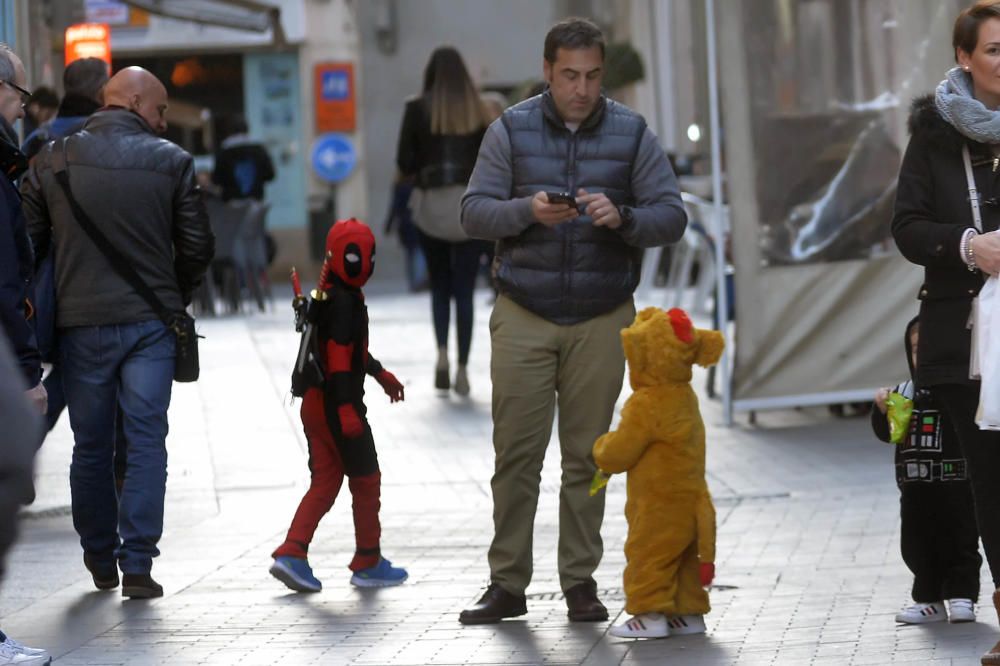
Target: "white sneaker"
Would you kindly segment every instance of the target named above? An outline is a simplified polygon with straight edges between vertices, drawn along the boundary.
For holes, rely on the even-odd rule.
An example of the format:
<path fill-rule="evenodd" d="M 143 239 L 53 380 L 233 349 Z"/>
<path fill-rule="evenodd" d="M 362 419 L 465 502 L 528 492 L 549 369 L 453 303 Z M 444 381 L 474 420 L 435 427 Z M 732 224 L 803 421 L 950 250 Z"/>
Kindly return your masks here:
<path fill-rule="evenodd" d="M 942 621 L 946 620 L 947 616 L 943 602 L 933 602 L 931 603 L 917 603 L 903 610 L 895 616 L 896 621 L 905 624 L 918 624 Z"/>
<path fill-rule="evenodd" d="M 958 598 L 948 600 L 949 622 L 953 623 L 968 622 L 975 622 L 976 618 L 973 601 L 970 599 Z"/>
<path fill-rule="evenodd" d="M 706 627 L 703 616 L 699 615 L 681 615 L 667 617 L 667 622 L 671 636 L 672 635 L 702 634 L 706 632 Z"/>
<path fill-rule="evenodd" d="M 18 643 L 8 640 L 0 644 L 0 666 L 48 666 L 51 662 L 51 658 L 46 651 L 33 648 L 28 648 Z"/>
<path fill-rule="evenodd" d="M 4 642 L 15 650 L 24 654 L 33 655 L 47 654 L 45 650 L 36 648 L 32 648 L 24 645 L 18 641 L 7 636 Z"/>
<path fill-rule="evenodd" d="M 637 615 L 619 625 L 612 627 L 608 632 L 613 636 L 624 638 L 661 638 L 668 637 L 671 633 L 665 616 L 659 613 L 646 613 Z"/>

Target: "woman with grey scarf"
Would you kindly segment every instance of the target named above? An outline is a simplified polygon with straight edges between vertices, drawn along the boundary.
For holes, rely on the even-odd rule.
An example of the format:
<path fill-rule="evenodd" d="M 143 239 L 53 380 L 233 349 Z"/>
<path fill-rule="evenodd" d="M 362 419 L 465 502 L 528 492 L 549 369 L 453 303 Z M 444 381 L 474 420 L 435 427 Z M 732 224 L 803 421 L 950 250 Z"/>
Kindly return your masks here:
<path fill-rule="evenodd" d="M 979 395 L 979 382 L 969 379 L 971 339 L 967 326 L 972 304 L 987 275 L 1000 275 L 1000 123 L 1000 0 L 981 0 L 958 15 L 952 36 L 957 66 L 950 70 L 933 95 L 914 100 L 909 121 L 911 137 L 900 170 L 892 230 L 900 251 L 911 262 L 924 266 L 925 276 L 920 295 L 918 362 L 914 379 L 923 387 L 933 387 L 948 420 L 954 425 L 956 436 L 969 466 L 979 530 L 994 583 L 993 603 L 1000 614 L 1000 432 L 980 431 L 974 421 Z M 982 657 L 982 664 L 1000 664 L 1000 641 Z M 968 178 L 972 178 L 979 195 L 978 206 L 970 196 Z"/>

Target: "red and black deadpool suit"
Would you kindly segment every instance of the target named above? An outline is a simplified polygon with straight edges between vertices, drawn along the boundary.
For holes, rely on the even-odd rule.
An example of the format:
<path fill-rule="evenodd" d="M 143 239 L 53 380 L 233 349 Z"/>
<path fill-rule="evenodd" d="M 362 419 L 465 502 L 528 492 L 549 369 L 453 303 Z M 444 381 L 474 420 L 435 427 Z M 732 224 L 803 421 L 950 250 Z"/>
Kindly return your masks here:
<path fill-rule="evenodd" d="M 306 558 L 309 545 L 320 520 L 332 507 L 346 474 L 353 499 L 356 551 L 349 569 L 356 571 L 375 566 L 380 558 L 380 474 L 376 452 L 363 401 L 365 374 L 372 375 L 381 385 L 392 401 L 403 400 L 403 385 L 368 352 L 368 316 L 361 287 L 366 283 L 374 268 L 375 242 L 372 232 L 364 223 L 351 219 L 335 223 L 327 236 L 325 260 L 316 297 L 310 305 L 309 318 L 315 328 L 318 354 L 324 377 L 322 385 L 309 388 L 304 395 L 300 414 L 309 446 L 311 485 L 300 503 L 284 542 L 272 555 Z"/>

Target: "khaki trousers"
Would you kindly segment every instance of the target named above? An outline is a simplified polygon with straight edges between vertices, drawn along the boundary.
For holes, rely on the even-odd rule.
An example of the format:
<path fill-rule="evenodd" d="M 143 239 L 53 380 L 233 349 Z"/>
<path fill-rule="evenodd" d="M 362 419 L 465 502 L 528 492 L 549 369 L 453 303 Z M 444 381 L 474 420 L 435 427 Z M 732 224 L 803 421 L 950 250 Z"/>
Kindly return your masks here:
<path fill-rule="evenodd" d="M 596 468 L 592 455 L 593 443 L 609 429 L 615 403 L 621 391 L 625 364 L 619 331 L 632 323 L 636 312 L 631 299 L 605 315 L 573 325 L 561 326 L 537 316 L 502 295 L 498 298 L 490 320 L 492 348 L 491 373 L 493 392 L 492 405 L 494 426 L 495 470 L 492 480 L 495 535 L 488 554 L 492 580 L 511 593 L 522 594 L 531 580 L 533 531 L 544 455 L 551 436 L 555 409 L 558 404 L 562 476 L 560 489 L 558 565 L 562 590 L 590 580 L 604 552 L 600 531 L 604 510 L 604 492 L 590 498 L 589 487 Z"/>

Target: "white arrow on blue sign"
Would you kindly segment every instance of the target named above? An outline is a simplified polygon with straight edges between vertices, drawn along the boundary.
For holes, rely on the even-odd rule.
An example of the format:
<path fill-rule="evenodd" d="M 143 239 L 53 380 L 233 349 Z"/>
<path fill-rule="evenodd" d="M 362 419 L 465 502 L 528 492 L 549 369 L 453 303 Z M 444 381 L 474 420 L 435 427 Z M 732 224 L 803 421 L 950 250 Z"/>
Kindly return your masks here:
<path fill-rule="evenodd" d="M 318 136 L 314 141 L 311 154 L 313 170 L 320 179 L 330 182 L 338 182 L 345 179 L 353 170 L 357 161 L 356 151 L 350 138 L 342 134 L 329 133 Z"/>

